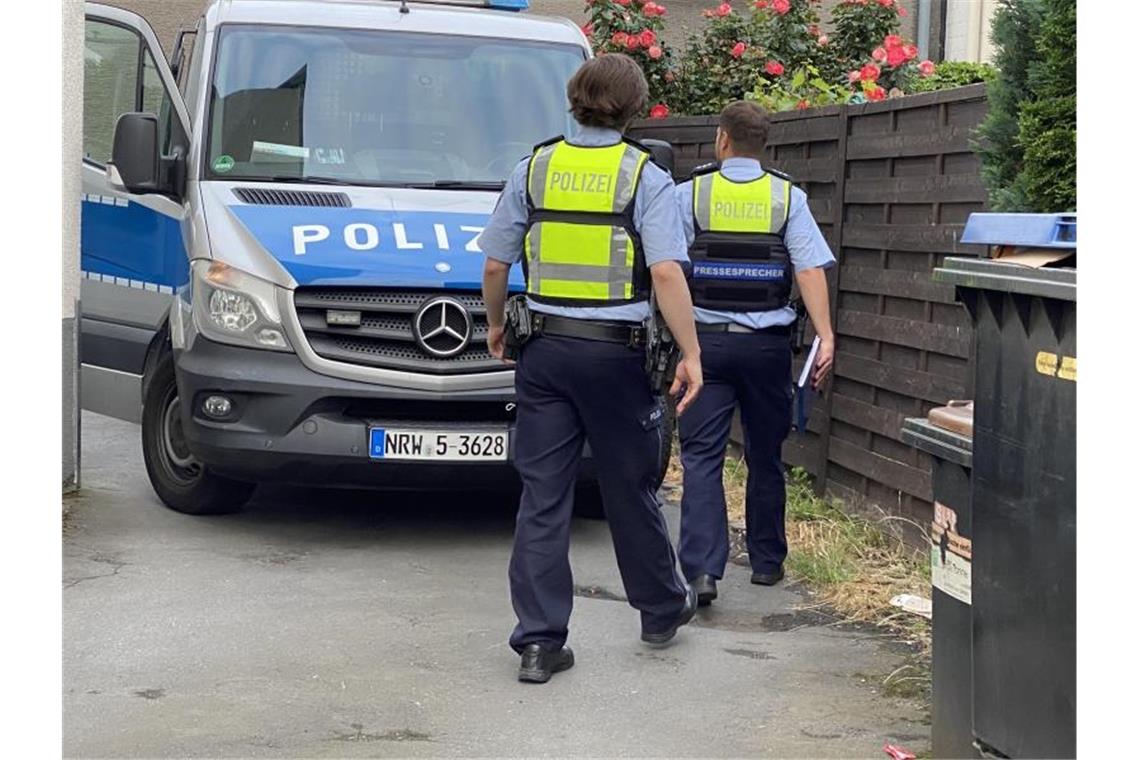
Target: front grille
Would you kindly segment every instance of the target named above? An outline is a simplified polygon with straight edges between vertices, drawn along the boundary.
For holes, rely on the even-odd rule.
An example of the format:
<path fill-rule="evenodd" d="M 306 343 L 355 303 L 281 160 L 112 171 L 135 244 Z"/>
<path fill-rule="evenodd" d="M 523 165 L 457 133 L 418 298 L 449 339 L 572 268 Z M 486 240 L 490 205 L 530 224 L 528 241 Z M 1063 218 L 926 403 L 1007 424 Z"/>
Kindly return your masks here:
<path fill-rule="evenodd" d="M 485 342 L 487 331 L 486 309 L 480 296 L 474 293 L 339 287 L 303 287 L 296 290 L 294 300 L 301 328 L 313 351 L 322 358 L 350 364 L 437 374 L 477 373 L 504 369 L 503 364 L 489 354 Z M 413 333 L 414 316 L 426 302 L 442 295 L 461 304 L 470 315 L 472 326 L 471 338 L 466 347 L 455 356 L 437 357 L 426 351 L 417 343 Z M 360 326 L 329 325 L 328 310 L 360 312 Z"/>

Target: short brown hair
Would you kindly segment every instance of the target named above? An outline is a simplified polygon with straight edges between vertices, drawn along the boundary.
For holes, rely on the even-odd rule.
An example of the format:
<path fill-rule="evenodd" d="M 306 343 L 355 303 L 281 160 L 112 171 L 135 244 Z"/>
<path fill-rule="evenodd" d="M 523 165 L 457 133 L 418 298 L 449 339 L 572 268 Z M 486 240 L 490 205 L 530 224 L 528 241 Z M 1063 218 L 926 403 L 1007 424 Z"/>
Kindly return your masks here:
<path fill-rule="evenodd" d="M 724 108 L 720 114 L 719 125 L 722 131 L 728 135 L 734 152 L 748 157 L 761 158 L 766 145 L 769 129 L 769 117 L 767 112 L 756 103 L 747 101 L 735 101 Z"/>
<path fill-rule="evenodd" d="M 589 60 L 581 66 L 568 83 L 567 92 L 571 112 L 578 123 L 584 126 L 606 127 L 621 130 L 625 128 L 631 120 L 643 112 L 648 102 L 648 85 L 639 65 L 631 57 L 618 53 L 608 53 Z"/>

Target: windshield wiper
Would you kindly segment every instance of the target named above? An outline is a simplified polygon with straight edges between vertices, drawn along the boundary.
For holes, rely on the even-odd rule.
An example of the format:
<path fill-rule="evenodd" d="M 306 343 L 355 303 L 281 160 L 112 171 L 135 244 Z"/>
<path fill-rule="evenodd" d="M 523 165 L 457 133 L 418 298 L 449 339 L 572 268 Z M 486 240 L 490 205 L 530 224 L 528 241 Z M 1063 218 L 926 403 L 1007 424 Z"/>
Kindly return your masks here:
<path fill-rule="evenodd" d="M 505 181 L 476 181 L 454 180 L 436 180 L 438 181 L 419 183 L 409 183 L 404 186 L 415 189 L 448 189 L 501 191 L 505 186 Z"/>
<path fill-rule="evenodd" d="M 409 182 L 372 180 L 353 178 L 341 178 L 316 175 L 272 175 L 242 178 L 246 181 L 263 181 L 288 183 L 391 188 L 426 189 L 447 189 L 501 191 L 504 187 L 506 181 L 484 181 L 440 180 L 429 182 Z"/>
<path fill-rule="evenodd" d="M 286 183 L 344 186 L 390 187 L 406 187 L 406 183 L 373 181 L 353 178 L 341 178 L 316 175 L 273 175 L 241 178 L 245 181 L 262 181 Z"/>

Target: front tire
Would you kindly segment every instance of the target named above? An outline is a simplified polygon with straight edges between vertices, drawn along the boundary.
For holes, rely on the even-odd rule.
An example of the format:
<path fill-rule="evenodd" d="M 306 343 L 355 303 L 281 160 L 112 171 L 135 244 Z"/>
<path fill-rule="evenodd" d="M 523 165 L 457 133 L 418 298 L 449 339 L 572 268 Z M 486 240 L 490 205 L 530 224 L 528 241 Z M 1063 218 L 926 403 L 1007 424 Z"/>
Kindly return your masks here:
<path fill-rule="evenodd" d="M 163 503 L 172 510 L 191 515 L 219 515 L 239 511 L 249 499 L 257 485 L 217 475 L 195 459 L 186 444 L 182 426 L 181 406 L 175 376 L 173 354 L 168 351 L 159 359 L 147 384 L 142 421 L 142 441 L 145 466 L 152 486 Z"/>

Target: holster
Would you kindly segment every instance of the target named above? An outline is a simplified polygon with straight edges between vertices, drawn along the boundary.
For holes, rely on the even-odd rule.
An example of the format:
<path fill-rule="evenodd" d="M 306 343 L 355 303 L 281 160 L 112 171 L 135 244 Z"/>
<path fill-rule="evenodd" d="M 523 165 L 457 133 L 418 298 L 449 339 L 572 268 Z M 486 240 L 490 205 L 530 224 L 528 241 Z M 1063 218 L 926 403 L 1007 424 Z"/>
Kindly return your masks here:
<path fill-rule="evenodd" d="M 651 319 L 647 333 L 646 350 L 646 372 L 654 395 L 665 395 L 674 381 L 676 368 L 680 355 L 679 349 L 670 331 L 656 313 Z"/>
<path fill-rule="evenodd" d="M 518 359 L 523 345 L 533 336 L 533 320 L 525 295 L 516 295 L 507 300 L 506 305 L 503 358 L 514 361 Z"/>
<path fill-rule="evenodd" d="M 790 303 L 795 312 L 796 316 L 791 331 L 791 349 L 793 354 L 798 355 L 803 350 L 806 323 L 807 317 L 806 308 L 802 300 L 796 299 Z"/>

